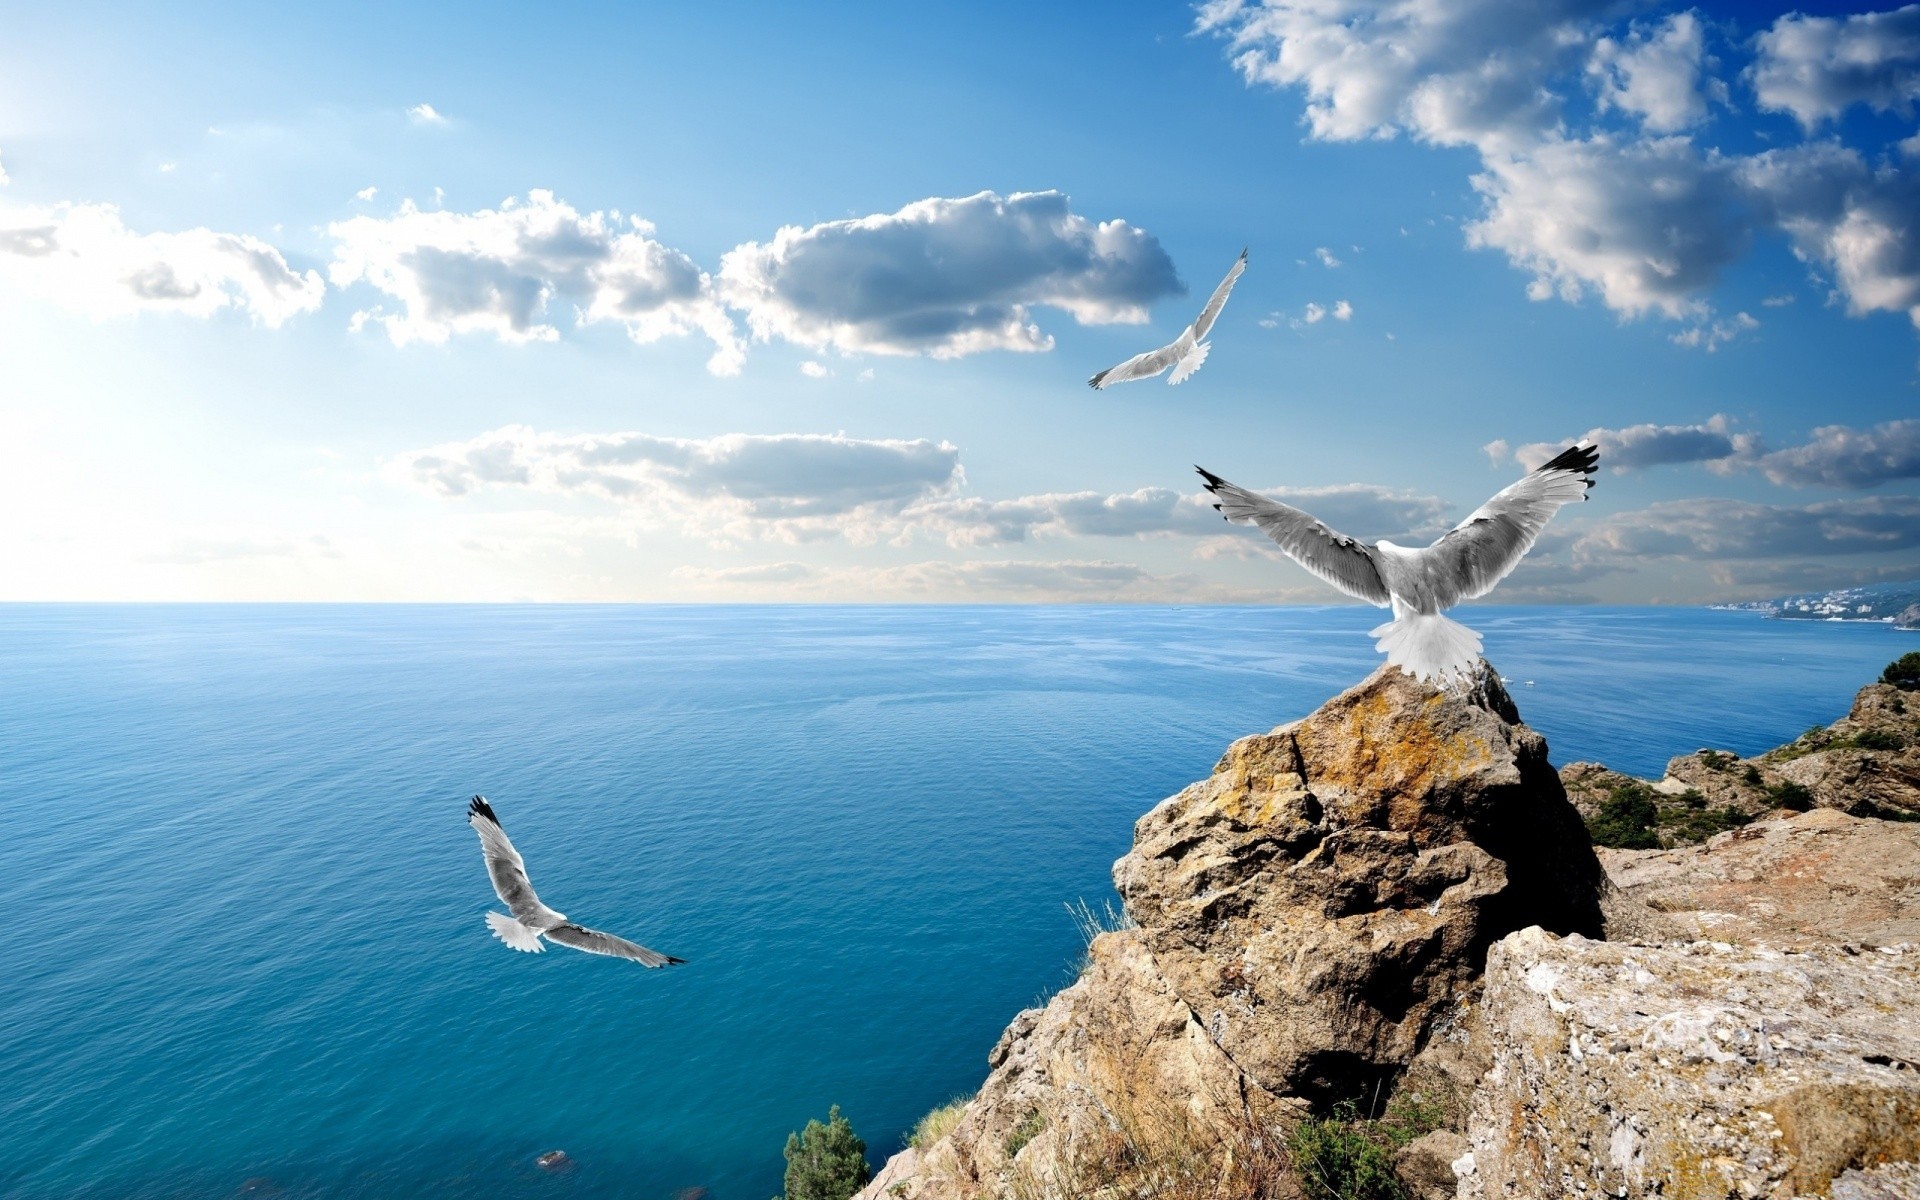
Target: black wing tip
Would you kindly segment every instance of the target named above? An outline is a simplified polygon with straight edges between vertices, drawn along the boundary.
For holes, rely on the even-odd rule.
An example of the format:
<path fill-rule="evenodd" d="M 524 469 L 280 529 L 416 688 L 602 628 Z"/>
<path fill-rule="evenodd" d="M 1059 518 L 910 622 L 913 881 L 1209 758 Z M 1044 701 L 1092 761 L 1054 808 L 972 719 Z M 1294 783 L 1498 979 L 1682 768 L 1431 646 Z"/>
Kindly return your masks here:
<path fill-rule="evenodd" d="M 685 965 L 688 960 L 674 956 L 669 955 L 665 957 L 665 962 L 661 965 L 665 966 L 680 965 Z"/>
<path fill-rule="evenodd" d="M 494 811 L 484 796 L 476 795 L 469 802 L 469 817 L 477 816 L 482 817 L 498 825 L 498 819 Z"/>
<path fill-rule="evenodd" d="M 1540 471 L 1560 470 L 1590 476 L 1597 466 L 1599 455 L 1597 446 L 1575 444 L 1536 469 Z M 1593 484 L 1593 480 L 1589 478 L 1584 481 L 1590 489 Z"/>
<path fill-rule="evenodd" d="M 1102 389 L 1102 380 L 1110 373 L 1110 369 L 1098 373 L 1088 379 L 1088 386 L 1096 390 Z"/>
<path fill-rule="evenodd" d="M 1205 486 L 1208 491 L 1216 491 L 1221 485 L 1226 485 L 1227 481 L 1220 477 L 1195 464 L 1194 469 L 1205 481 Z"/>
<path fill-rule="evenodd" d="M 1243 250 L 1240 252 L 1239 259 L 1240 261 L 1245 262 L 1248 257 L 1248 248 L 1243 246 Z"/>

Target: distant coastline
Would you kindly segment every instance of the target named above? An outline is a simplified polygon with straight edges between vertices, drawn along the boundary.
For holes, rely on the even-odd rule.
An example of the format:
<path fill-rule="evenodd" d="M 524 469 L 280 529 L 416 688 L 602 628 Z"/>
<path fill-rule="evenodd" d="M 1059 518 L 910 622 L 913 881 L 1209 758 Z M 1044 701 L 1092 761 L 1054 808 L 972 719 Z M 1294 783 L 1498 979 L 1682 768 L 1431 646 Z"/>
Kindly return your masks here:
<path fill-rule="evenodd" d="M 1856 623 L 1888 624 L 1901 629 L 1920 630 L 1920 580 L 1836 589 L 1824 592 L 1795 594 L 1770 599 L 1724 603 L 1706 606 L 1713 610 L 1757 612 L 1771 619 Z"/>

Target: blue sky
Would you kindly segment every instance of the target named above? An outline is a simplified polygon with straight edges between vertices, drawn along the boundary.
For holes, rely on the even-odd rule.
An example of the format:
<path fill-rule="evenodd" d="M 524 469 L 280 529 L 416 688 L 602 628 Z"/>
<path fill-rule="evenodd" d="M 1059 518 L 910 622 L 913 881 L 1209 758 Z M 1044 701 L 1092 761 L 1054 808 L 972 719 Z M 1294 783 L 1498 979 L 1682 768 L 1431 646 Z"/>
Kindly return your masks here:
<path fill-rule="evenodd" d="M 758 6 L 354 7 L 285 14 L 211 4 L 9 6 L 0 59 L 0 491 L 0 599 L 1328 601 L 1334 594 L 1199 503 L 1192 463 L 1303 505 L 1350 534 L 1420 542 L 1461 517 L 1546 451 L 1592 432 L 1607 466 L 1588 504 L 1566 511 L 1495 600 L 1697 602 L 1920 574 L 1920 186 L 1920 9 L 1553 2 L 1520 17 L 1494 0 L 1326 0 L 1315 4 L 821 5 L 779 15 Z M 1177 335 L 1243 245 L 1251 255 L 1198 375 L 1089 390 L 1087 375 Z"/>

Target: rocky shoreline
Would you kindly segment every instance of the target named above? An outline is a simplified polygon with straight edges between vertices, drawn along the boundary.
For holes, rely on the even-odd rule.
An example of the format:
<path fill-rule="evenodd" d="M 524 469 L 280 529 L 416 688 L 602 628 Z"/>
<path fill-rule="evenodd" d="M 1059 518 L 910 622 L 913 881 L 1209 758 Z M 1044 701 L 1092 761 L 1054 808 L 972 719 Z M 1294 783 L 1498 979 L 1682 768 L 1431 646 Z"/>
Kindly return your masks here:
<path fill-rule="evenodd" d="M 1881 817 L 1920 815 L 1918 697 L 1880 683 L 1863 690 L 1848 718 L 1753 760 L 1702 752 L 1675 759 L 1662 782 L 1636 781 L 1588 763 L 1554 771 L 1545 744 L 1490 673 L 1465 691 L 1440 692 L 1385 667 L 1304 719 L 1234 742 L 1211 773 L 1145 814 L 1114 874 L 1128 922 L 1093 939 L 1081 977 L 1042 1006 L 1018 1014 L 991 1051 L 987 1080 L 944 1137 L 893 1157 L 860 1195 L 867 1200 L 1070 1199 L 1081 1196 L 1283 1197 L 1337 1194 L 1308 1169 L 1303 1135 L 1364 1117 L 1392 1172 L 1370 1195 L 1470 1198 L 1572 1195 L 1920 1197 L 1920 932 L 1920 824 Z M 1743 823 L 1697 847 L 1594 851 L 1583 823 L 1628 783 L 1738 811 Z M 1786 782 L 1812 798 L 1801 813 L 1770 805 Z"/>

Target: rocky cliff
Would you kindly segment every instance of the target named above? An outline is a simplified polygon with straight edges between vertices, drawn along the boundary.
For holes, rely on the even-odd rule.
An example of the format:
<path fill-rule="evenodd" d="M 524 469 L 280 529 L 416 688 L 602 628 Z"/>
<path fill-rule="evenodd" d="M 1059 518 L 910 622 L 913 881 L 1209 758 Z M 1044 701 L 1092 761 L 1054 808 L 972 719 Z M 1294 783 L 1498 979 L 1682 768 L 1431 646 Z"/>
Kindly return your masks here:
<path fill-rule="evenodd" d="M 1688 798 L 1697 810 L 1729 809 L 1748 817 L 1783 808 L 1828 807 L 1863 816 L 1920 818 L 1920 693 L 1906 692 L 1883 682 L 1860 689 L 1848 714 L 1829 726 L 1813 728 L 1792 742 L 1747 759 L 1726 751 L 1703 749 L 1671 759 L 1660 781 L 1639 780 L 1594 763 L 1571 763 L 1561 773 L 1569 795 L 1584 817 L 1596 816 L 1609 799 L 1637 785 L 1672 799 Z"/>
<path fill-rule="evenodd" d="M 1069 1196 L 1206 1175 L 1212 1194 L 1277 1194 L 1288 1165 L 1277 1160 L 1275 1131 L 1302 1115 L 1385 1095 L 1431 1041 L 1466 1009 L 1491 944 L 1525 925 L 1597 937 L 1605 930 L 1602 871 L 1537 734 L 1521 723 L 1511 700 L 1489 673 L 1465 694 L 1435 691 L 1388 666 L 1304 719 L 1233 743 L 1208 777 L 1166 800 L 1137 821 L 1134 846 L 1113 871 L 1132 927 L 1095 938 L 1082 977 L 1042 1007 L 1019 1014 L 991 1053 L 989 1077 L 953 1131 L 929 1148 L 896 1157 L 867 1190 L 868 1197 Z M 1448 1058 L 1437 1054 L 1431 1073 L 1446 1075 Z"/>
<path fill-rule="evenodd" d="M 1093 939 L 1080 978 L 1041 1007 L 1018 1014 L 990 1053 L 987 1079 L 948 1135 L 890 1160 L 862 1200 L 1120 1197 L 1269 1198 L 1334 1195 L 1530 1198 L 1565 1195 L 1920 1198 L 1920 952 L 1899 943 L 1920 934 L 1920 826 L 1846 816 L 1834 808 L 1772 817 L 1691 848 L 1596 854 L 1539 737 L 1489 673 L 1464 692 L 1437 691 L 1386 667 L 1302 720 L 1233 743 L 1209 775 L 1147 812 L 1114 873 L 1128 925 Z M 1424 1119 L 1392 1143 L 1392 1173 L 1369 1192 L 1329 1190 L 1296 1135 L 1333 1117 L 1388 1113 L 1409 1099 Z M 1835 745 L 1907 714 L 1872 687 L 1822 743 L 1786 761 L 1868 747 Z M 1876 786 L 1876 806 L 1898 798 Z"/>

